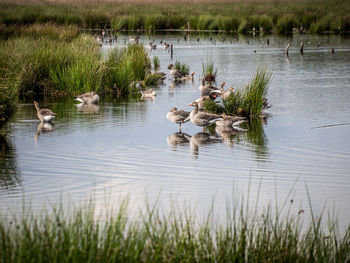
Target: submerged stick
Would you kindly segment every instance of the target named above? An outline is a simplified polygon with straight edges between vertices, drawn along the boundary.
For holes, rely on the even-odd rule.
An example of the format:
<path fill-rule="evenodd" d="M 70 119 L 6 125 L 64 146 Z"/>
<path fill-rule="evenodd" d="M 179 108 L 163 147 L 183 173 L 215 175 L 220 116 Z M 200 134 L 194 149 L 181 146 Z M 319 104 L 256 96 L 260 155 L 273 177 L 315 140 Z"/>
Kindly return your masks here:
<path fill-rule="evenodd" d="M 350 123 L 341 123 L 339 124 L 334 124 L 320 126 L 310 128 L 312 129 L 325 128 L 331 127 L 342 126 L 350 125 Z"/>

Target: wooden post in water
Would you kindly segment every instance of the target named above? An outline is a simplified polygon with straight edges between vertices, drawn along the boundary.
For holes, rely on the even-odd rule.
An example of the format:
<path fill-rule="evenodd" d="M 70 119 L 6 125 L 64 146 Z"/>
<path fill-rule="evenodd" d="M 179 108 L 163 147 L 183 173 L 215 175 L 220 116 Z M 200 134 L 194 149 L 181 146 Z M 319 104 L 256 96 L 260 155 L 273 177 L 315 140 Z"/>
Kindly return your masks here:
<path fill-rule="evenodd" d="M 288 57 L 289 46 L 290 48 L 291 43 L 289 42 L 285 50 L 285 53 Z"/>
<path fill-rule="evenodd" d="M 170 46 L 171 56 L 171 60 L 173 57 L 173 44 L 171 44 Z"/>
<path fill-rule="evenodd" d="M 332 47 L 331 51 L 333 55 L 335 52 L 335 51 L 333 47 Z"/>
<path fill-rule="evenodd" d="M 300 50 L 301 55 L 303 55 L 303 51 L 304 43 L 302 42 L 301 41 Z"/>
<path fill-rule="evenodd" d="M 269 38 L 267 38 L 267 45 L 269 45 Z"/>

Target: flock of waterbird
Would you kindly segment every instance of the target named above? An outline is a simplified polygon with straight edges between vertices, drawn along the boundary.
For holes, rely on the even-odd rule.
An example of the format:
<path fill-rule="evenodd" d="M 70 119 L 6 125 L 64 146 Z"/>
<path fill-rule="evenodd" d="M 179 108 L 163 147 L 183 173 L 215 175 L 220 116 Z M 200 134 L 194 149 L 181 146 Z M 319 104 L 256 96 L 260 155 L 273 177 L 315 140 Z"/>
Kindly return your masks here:
<path fill-rule="evenodd" d="M 200 97 L 195 100 L 188 105 L 193 107 L 193 109 L 191 112 L 183 110 L 178 109 L 175 107 L 171 108 L 167 115 L 167 119 L 179 125 L 179 132 L 181 132 L 181 125 L 189 121 L 191 121 L 194 125 L 202 127 L 204 133 L 204 128 L 214 123 L 218 126 L 223 127 L 231 128 L 235 125 L 242 122 L 246 118 L 242 117 L 223 115 L 212 114 L 204 111 L 204 105 L 205 101 L 210 100 L 214 101 L 219 97 L 227 97 L 235 90 L 231 87 L 226 90 L 224 88 L 225 82 L 221 83 L 220 87 L 213 86 L 211 83 L 206 83 L 205 79 L 202 79 L 201 85 L 198 88 L 200 92 Z M 194 72 L 189 76 L 184 76 L 175 68 L 173 64 L 171 64 L 167 67 L 170 71 L 170 77 L 174 81 L 193 80 Z"/>

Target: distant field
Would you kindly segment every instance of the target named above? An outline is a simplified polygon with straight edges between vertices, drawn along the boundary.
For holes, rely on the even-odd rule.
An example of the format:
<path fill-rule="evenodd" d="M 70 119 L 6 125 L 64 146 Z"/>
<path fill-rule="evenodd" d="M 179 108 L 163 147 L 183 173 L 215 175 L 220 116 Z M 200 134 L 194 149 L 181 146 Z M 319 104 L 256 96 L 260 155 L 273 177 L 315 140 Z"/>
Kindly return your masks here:
<path fill-rule="evenodd" d="M 62 25 L 73 24 L 85 28 L 111 28 L 117 30 L 138 30 L 151 31 L 172 29 L 211 30 L 244 33 L 256 31 L 287 33 L 300 29 L 313 33 L 330 32 L 340 33 L 350 31 L 350 6 L 348 0 L 325 1 L 321 0 L 301 0 L 297 1 L 285 0 L 273 0 L 269 1 L 255 0 L 240 1 L 236 0 L 184 0 L 180 1 L 172 0 L 128 0 L 48 0 L 44 1 L 36 0 L 0 0 L 0 24 L 8 25 L 24 25 L 38 23 L 52 23 Z"/>

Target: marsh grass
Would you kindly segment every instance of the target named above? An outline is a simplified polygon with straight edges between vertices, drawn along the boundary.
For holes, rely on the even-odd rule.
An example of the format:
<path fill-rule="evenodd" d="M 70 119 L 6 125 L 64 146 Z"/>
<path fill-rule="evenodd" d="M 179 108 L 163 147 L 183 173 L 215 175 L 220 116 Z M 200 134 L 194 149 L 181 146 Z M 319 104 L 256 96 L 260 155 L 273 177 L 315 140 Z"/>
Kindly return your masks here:
<path fill-rule="evenodd" d="M 108 58 L 105 64 L 106 65 L 106 69 L 104 77 L 104 93 L 110 93 L 119 96 L 127 95 L 130 91 L 134 89 L 132 83 L 136 83 L 138 81 L 143 81 L 148 80 L 146 84 L 150 84 L 151 85 L 159 79 L 159 75 L 150 77 L 150 73 L 149 70 L 151 66 L 151 63 L 147 53 L 143 46 L 136 45 L 130 45 L 126 48 L 120 49 L 114 49 Z"/>
<path fill-rule="evenodd" d="M 208 82 L 212 82 L 216 80 L 217 74 L 218 72 L 214 65 L 214 63 L 213 61 L 209 61 L 203 62 L 202 60 L 202 77 Z"/>
<path fill-rule="evenodd" d="M 240 89 L 236 89 L 228 98 L 222 100 L 224 105 L 220 105 L 211 100 L 205 101 L 205 107 L 206 111 L 211 112 L 216 114 L 220 114 L 224 113 L 228 115 L 237 115 L 252 118 L 260 117 L 262 113 L 263 107 L 263 101 L 266 97 L 271 77 L 271 73 L 268 73 L 266 69 L 259 68 L 257 72 L 249 83 Z"/>
<path fill-rule="evenodd" d="M 182 62 L 176 60 L 176 61 L 174 65 L 174 66 L 183 76 L 188 75 L 189 75 L 190 70 L 190 66 L 184 63 L 180 63 Z"/>
<path fill-rule="evenodd" d="M 207 0 L 187 1 L 169 1 L 162 0 L 146 1 L 134 0 L 130 2 L 125 0 L 117 1 L 89 1 L 55 0 L 43 3 L 36 0 L 28 2 L 21 0 L 11 1 L 1 0 L 0 7 L 0 24 L 8 25 L 27 25 L 35 23 L 53 23 L 59 25 L 76 25 L 87 28 L 112 28 L 118 30 L 145 30 L 152 33 L 156 30 L 177 29 L 187 29 L 188 21 L 191 29 L 232 31 L 242 33 L 250 33 L 254 26 L 257 31 L 289 33 L 293 32 L 293 27 L 298 28 L 302 26 L 306 31 L 310 30 L 312 24 L 316 25 L 325 19 L 335 20 L 337 25 L 329 27 L 332 32 L 344 32 L 350 30 L 349 18 L 350 8 L 347 0 L 339 0 L 334 3 L 330 1 L 316 0 L 286 1 L 277 0 L 267 1 L 238 1 L 234 0 L 214 1 Z M 318 27 L 317 31 L 321 31 L 323 27 Z"/>
<path fill-rule="evenodd" d="M 328 213 L 327 222 L 323 213 L 317 217 L 313 213 L 310 201 L 310 221 L 304 222 L 306 216 L 304 210 L 293 209 L 293 202 L 288 200 L 281 204 L 276 202 L 276 209 L 272 209 L 273 204 L 258 210 L 258 196 L 254 210 L 248 206 L 249 198 L 227 207 L 225 219 L 218 221 L 213 208 L 200 220 L 195 210 L 188 208 L 164 211 L 156 204 L 152 206 L 146 201 L 143 209 L 133 220 L 128 215 L 129 203 L 126 199 L 115 207 L 98 210 L 91 201 L 82 207 L 65 207 L 62 203 L 56 206 L 51 204 L 50 208 L 36 211 L 30 208 L 23 209 L 23 216 L 0 215 L 0 262 L 119 262 L 347 262 L 350 258 L 350 226 L 341 236 L 334 213 Z"/>
<path fill-rule="evenodd" d="M 160 66 L 160 61 L 158 56 L 154 56 L 153 58 L 153 62 L 154 68 L 155 69 L 157 70 Z"/>

